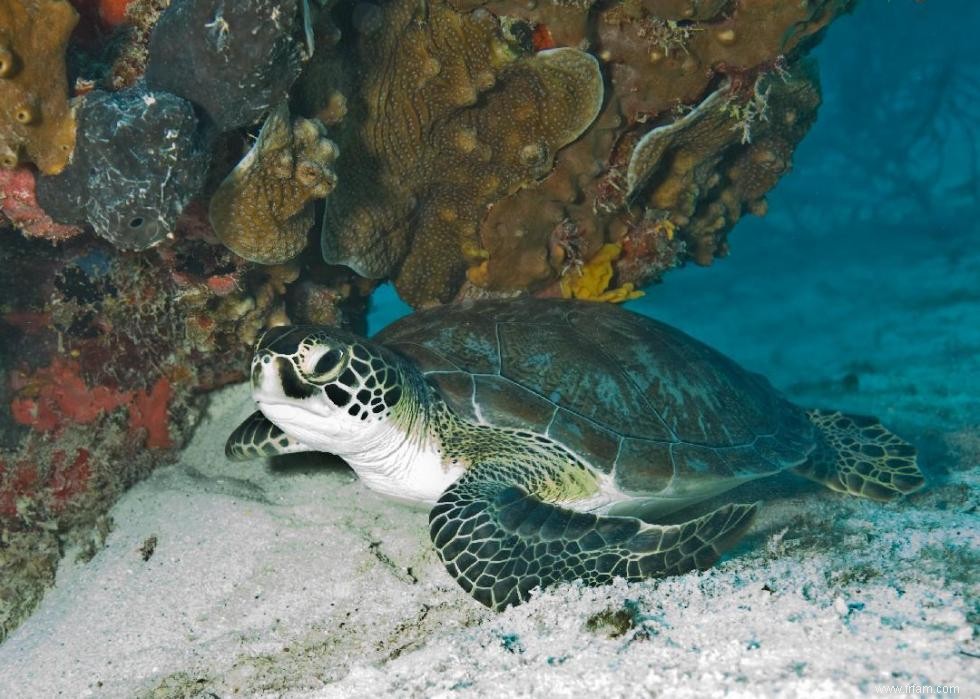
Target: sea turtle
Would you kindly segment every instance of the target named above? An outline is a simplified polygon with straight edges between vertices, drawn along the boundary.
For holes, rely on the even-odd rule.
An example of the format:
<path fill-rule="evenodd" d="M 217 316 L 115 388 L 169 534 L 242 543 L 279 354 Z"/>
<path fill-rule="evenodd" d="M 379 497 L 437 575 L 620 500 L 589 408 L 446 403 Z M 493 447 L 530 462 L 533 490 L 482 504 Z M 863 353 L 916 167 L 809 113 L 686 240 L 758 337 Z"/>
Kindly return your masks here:
<path fill-rule="evenodd" d="M 526 600 L 532 588 L 578 579 L 600 585 L 620 576 L 632 581 L 706 568 L 750 526 L 757 504 L 728 504 L 685 521 L 681 510 L 746 482 L 789 470 L 839 491 L 885 502 L 922 486 L 914 448 L 885 429 L 876 419 L 796 407 L 757 374 L 670 326 L 608 304 L 527 298 L 453 305 L 421 311 L 389 326 L 371 340 L 331 327 L 289 326 L 270 329 L 258 341 L 251 367 L 251 384 L 259 409 L 230 435 L 225 451 L 231 459 L 240 459 L 302 451 L 325 451 L 344 457 L 368 487 L 390 496 L 431 504 L 430 536 L 448 572 L 477 600 L 497 610 Z"/>

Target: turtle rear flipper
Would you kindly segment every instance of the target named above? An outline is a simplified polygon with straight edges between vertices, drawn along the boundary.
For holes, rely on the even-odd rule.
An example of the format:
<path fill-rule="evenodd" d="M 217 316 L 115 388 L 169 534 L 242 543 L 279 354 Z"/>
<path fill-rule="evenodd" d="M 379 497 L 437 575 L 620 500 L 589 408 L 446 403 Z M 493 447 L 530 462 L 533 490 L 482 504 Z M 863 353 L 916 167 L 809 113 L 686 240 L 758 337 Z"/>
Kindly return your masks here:
<path fill-rule="evenodd" d="M 233 462 L 293 453 L 315 451 L 287 435 L 264 416 L 261 411 L 255 411 L 232 432 L 225 444 L 225 456 Z"/>
<path fill-rule="evenodd" d="M 532 588 L 581 579 L 588 585 L 607 584 L 617 577 L 635 581 L 707 568 L 746 531 L 756 511 L 756 504 L 730 504 L 701 517 L 676 525 L 650 525 L 634 517 L 600 516 L 575 511 L 544 502 L 528 492 L 519 470 L 483 465 L 468 471 L 442 495 L 430 514 L 430 534 L 441 560 L 460 585 L 480 602 L 496 610 L 526 601 Z"/>
<path fill-rule="evenodd" d="M 825 485 L 835 491 L 844 492 L 880 501 L 889 501 L 919 489 L 924 483 L 924 478 L 916 463 L 916 451 L 914 447 L 886 429 L 876 418 L 846 414 L 836 411 L 810 410 L 807 414 L 823 435 L 824 447 L 816 451 L 806 463 L 793 469 L 798 474 Z"/>

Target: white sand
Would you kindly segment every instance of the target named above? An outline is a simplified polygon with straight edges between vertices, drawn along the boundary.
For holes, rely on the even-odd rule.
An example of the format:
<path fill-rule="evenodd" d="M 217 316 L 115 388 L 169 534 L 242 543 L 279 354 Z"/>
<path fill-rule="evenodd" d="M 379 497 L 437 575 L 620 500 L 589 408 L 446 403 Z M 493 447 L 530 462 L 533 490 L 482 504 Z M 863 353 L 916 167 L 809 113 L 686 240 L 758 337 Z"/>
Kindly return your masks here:
<path fill-rule="evenodd" d="M 425 537 L 426 514 L 384 501 L 363 489 L 344 469 L 296 456 L 289 470 L 226 463 L 221 452 L 222 438 L 249 410 L 244 387 L 221 392 L 179 465 L 162 469 L 126 495 L 111 512 L 116 524 L 105 548 L 88 565 L 65 564 L 39 610 L 0 647 L 0 697 L 162 696 L 306 696 L 461 695 L 634 696 L 669 689 L 685 697 L 734 691 L 863 695 L 877 684 L 955 684 L 967 696 L 980 687 L 966 599 L 967 555 L 980 544 L 972 520 L 954 512 L 977 508 L 976 489 L 968 489 L 967 474 L 912 503 L 883 506 L 810 491 L 769 505 L 745 547 L 713 571 L 657 582 L 590 590 L 568 585 L 500 615 L 485 610 L 460 591 L 438 564 Z M 610 628 L 587 629 L 587 619 L 601 611 L 624 609 L 636 625 L 619 637 L 609 637 Z M 159 540 L 151 560 L 143 562 L 139 548 L 151 534 Z M 767 538 L 789 527 L 778 546 Z"/>

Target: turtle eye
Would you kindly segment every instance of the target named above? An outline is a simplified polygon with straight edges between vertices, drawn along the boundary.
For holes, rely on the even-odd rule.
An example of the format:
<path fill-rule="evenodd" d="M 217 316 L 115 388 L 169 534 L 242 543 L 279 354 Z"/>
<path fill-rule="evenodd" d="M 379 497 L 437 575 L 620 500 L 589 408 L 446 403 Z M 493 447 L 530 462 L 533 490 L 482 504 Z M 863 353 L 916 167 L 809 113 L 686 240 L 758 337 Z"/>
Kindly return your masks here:
<path fill-rule="evenodd" d="M 333 348 L 319 356 L 312 368 L 311 374 L 314 376 L 322 376 L 333 372 L 339 365 L 343 357 L 343 353 L 338 348 Z"/>

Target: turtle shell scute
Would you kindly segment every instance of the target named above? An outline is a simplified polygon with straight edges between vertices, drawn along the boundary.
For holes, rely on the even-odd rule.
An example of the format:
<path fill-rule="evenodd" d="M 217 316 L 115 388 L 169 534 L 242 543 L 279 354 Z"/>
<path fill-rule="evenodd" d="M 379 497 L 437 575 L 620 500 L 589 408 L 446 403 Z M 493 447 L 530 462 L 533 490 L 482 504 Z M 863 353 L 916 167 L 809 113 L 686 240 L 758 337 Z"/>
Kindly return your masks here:
<path fill-rule="evenodd" d="M 558 441 L 599 471 L 612 474 L 624 491 L 693 493 L 710 481 L 761 477 L 803 463 L 815 445 L 814 429 L 803 411 L 782 397 L 764 377 L 748 371 L 720 353 L 666 324 L 605 304 L 549 299 L 524 298 L 454 305 L 419 312 L 387 328 L 376 338 L 411 359 L 433 380 L 453 409 L 465 419 L 501 427 L 528 429 Z"/>

